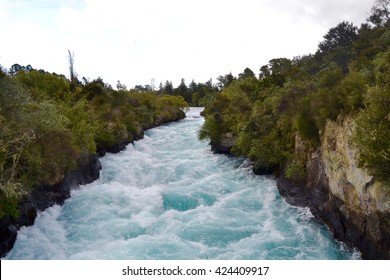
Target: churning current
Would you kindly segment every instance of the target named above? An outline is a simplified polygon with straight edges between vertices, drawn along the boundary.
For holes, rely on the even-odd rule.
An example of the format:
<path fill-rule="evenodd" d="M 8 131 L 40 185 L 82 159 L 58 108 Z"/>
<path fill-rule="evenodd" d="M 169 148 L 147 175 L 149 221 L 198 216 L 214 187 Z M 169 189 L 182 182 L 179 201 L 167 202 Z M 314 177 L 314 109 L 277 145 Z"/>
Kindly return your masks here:
<path fill-rule="evenodd" d="M 118 154 L 109 154 L 101 158 L 102 168 L 100 179 L 73 192 L 63 206 L 54 206 L 39 214 L 34 226 L 21 228 L 13 249 L 5 259 L 284 259 L 354 259 L 359 255 L 333 240 L 326 228 L 315 222 L 307 209 L 292 207 L 278 194 L 275 182 L 272 178 L 253 175 L 250 166 L 245 160 L 211 153 L 208 143 L 197 140 L 197 132 L 204 121 L 199 115 L 201 108 L 192 108 L 185 120 L 156 128 L 147 131 L 143 140 L 137 141 Z"/>

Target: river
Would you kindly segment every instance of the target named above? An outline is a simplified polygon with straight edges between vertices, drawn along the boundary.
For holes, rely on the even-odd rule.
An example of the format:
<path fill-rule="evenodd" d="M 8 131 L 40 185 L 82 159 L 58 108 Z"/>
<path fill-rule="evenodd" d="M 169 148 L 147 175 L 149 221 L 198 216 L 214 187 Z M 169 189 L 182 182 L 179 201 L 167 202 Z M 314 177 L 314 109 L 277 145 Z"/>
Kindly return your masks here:
<path fill-rule="evenodd" d="M 143 139 L 127 146 L 126 150 L 116 154 L 109 154 L 101 158 L 102 168 L 100 179 L 73 191 L 70 198 L 61 206 L 54 206 L 40 213 L 33 226 L 20 228 L 15 246 L 5 259 L 284 259 L 358 259 L 360 255 L 333 239 L 326 228 L 314 221 L 308 209 L 289 206 L 278 193 L 275 180 L 269 177 L 253 175 L 247 160 L 211 153 L 208 143 L 197 140 L 197 133 L 204 120 L 199 115 L 201 108 L 192 108 L 185 120 L 149 130 Z"/>

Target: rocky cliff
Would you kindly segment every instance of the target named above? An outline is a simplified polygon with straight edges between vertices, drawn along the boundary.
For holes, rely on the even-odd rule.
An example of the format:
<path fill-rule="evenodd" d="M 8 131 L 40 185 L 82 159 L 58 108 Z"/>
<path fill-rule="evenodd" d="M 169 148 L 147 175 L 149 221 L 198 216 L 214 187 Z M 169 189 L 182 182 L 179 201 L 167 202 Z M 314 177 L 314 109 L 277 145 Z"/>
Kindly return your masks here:
<path fill-rule="evenodd" d="M 359 249 L 364 259 L 390 259 L 390 188 L 382 183 L 377 181 L 364 170 L 358 167 L 357 163 L 358 157 L 358 152 L 353 143 L 353 135 L 355 124 L 352 118 L 347 117 L 334 122 L 328 121 L 324 130 L 321 147 L 314 151 L 301 151 L 305 146 L 298 138 L 296 142 L 296 152 L 306 152 L 306 177 L 302 182 L 296 183 L 290 181 L 282 174 L 278 179 L 278 187 L 281 193 L 289 203 L 310 208 L 315 217 L 327 225 L 333 234 L 335 238 Z"/>
<path fill-rule="evenodd" d="M 304 207 L 309 207 L 315 218 L 326 225 L 336 239 L 344 242 L 350 246 L 359 249 L 364 259 L 390 259 L 390 187 L 376 180 L 364 170 L 358 167 L 358 152 L 353 143 L 353 135 L 355 128 L 355 123 L 351 117 L 344 117 L 335 122 L 328 121 L 321 137 L 321 144 L 317 149 L 313 149 L 310 145 L 298 137 L 296 137 L 295 149 L 296 157 L 303 162 L 305 174 L 301 176 L 286 176 L 286 168 L 280 168 L 265 172 L 254 167 L 254 173 L 262 175 L 272 173 L 276 174 L 279 191 L 289 204 Z M 224 135 L 222 141 L 217 145 L 212 146 L 213 151 L 221 153 L 229 153 L 234 145 L 234 137 L 230 135 Z"/>
<path fill-rule="evenodd" d="M 59 183 L 54 185 L 43 185 L 36 188 L 22 201 L 19 212 L 19 219 L 16 220 L 9 217 L 0 218 L 0 234 L 1 238 L 0 247 L 0 254 L 2 258 L 10 250 L 11 250 L 16 239 L 18 229 L 23 226 L 29 226 L 33 224 L 37 215 L 37 211 L 41 211 L 56 204 L 62 204 L 70 195 L 71 190 L 74 189 L 80 185 L 91 183 L 98 178 L 101 167 L 99 159 L 97 155 L 87 155 L 82 159 L 80 160 L 76 169 L 67 173 Z"/>

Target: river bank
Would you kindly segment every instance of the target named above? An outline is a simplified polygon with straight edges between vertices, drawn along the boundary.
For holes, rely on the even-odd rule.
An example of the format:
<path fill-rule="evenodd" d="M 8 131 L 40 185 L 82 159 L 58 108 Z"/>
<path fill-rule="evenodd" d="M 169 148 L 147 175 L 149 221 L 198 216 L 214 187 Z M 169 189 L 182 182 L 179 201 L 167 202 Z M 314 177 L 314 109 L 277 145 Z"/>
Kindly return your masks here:
<path fill-rule="evenodd" d="M 298 157 L 304 159 L 304 176 L 296 176 L 290 177 L 286 175 L 286 168 L 282 167 L 265 169 L 253 167 L 254 173 L 260 175 L 271 174 L 275 176 L 279 192 L 289 204 L 301 207 L 308 207 L 316 220 L 327 226 L 335 239 L 343 242 L 352 248 L 357 248 L 361 253 L 363 259 L 390 259 L 390 213 L 389 199 L 390 195 L 385 186 L 367 174 L 367 171 L 357 167 L 357 157 L 358 153 L 351 140 L 355 126 L 354 119 L 347 117 L 336 122 L 328 121 L 322 139 L 321 146 L 314 150 L 297 137 L 295 141 L 295 152 Z M 233 135 L 229 134 L 217 144 L 211 143 L 212 149 L 216 153 L 230 154 L 235 139 Z"/>
<path fill-rule="evenodd" d="M 103 156 L 107 153 L 117 153 L 125 149 L 126 145 L 143 138 L 146 130 L 180 120 L 185 118 L 185 113 L 181 111 L 170 119 L 162 120 L 157 120 L 153 124 L 140 128 L 136 134 L 131 137 L 132 141 L 122 141 L 117 145 L 108 149 L 100 149 L 97 154 L 89 154 L 84 156 L 78 163 L 75 169 L 65 174 L 60 183 L 53 185 L 42 185 L 37 187 L 21 202 L 19 210 L 19 219 L 8 217 L 0 218 L 0 257 L 4 257 L 12 248 L 16 240 L 18 231 L 21 227 L 33 225 L 39 211 L 43 211 L 48 208 L 54 205 L 62 205 L 66 199 L 68 199 L 72 190 L 78 188 L 79 186 L 91 183 L 99 178 L 101 168 L 101 164 L 99 158 Z"/>
<path fill-rule="evenodd" d="M 61 206 L 56 205 L 40 213 L 33 226 L 21 228 L 13 249 L 5 259 L 161 259 L 347 259 L 360 258 L 357 254 L 334 240 L 324 226 L 312 222 L 312 216 L 306 208 L 289 206 L 279 194 L 274 180 L 269 177 L 253 175 L 246 160 L 212 153 L 207 142 L 197 140 L 197 133 L 204 120 L 191 111 L 185 120 L 146 131 L 144 139 L 127 146 L 125 150 L 117 154 L 108 154 L 100 160 L 102 167 L 99 179 L 72 192 L 71 197 Z"/>

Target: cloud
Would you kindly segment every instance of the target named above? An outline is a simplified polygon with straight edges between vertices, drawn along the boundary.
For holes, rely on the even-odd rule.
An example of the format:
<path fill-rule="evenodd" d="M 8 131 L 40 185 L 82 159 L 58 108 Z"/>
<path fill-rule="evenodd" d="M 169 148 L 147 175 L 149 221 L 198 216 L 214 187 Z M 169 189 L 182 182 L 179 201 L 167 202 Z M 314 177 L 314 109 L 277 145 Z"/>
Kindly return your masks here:
<path fill-rule="evenodd" d="M 139 0 L 130 1 L 118 0 L 52 1 L 0 0 L 0 23 L 4 31 L 2 35 L 4 44 L 0 45 L 0 63 L 8 67 L 14 63 L 31 64 L 35 67 L 67 74 L 66 49 L 74 50 L 76 71 L 82 76 L 93 78 L 100 76 L 106 81 L 115 84 L 119 80 L 129 86 L 149 83 L 153 77 L 157 83 L 171 80 L 177 84 L 183 76 L 188 83 L 193 77 L 197 81 L 204 81 L 232 71 L 236 75 L 248 66 L 257 73 L 259 68 L 274 57 L 289 57 L 314 52 L 328 29 L 344 19 L 358 23 L 363 21 L 371 7 L 370 0 L 352 1 L 321 0 L 317 1 L 301 0 L 292 1 L 284 0 L 227 0 L 223 1 L 195 0 L 184 1 L 176 0 Z"/>
<path fill-rule="evenodd" d="M 294 1 L 282 0 L 274 1 L 276 0 L 265 0 L 267 6 L 272 7 L 275 12 L 279 12 L 290 17 L 295 17 L 298 21 L 302 18 L 306 19 L 316 24 L 320 24 L 327 27 L 336 25 L 338 23 L 344 20 L 350 21 L 358 25 L 362 23 L 368 15 L 375 1 L 373 0 L 362 0 L 358 1 L 354 0 L 318 0 L 314 1 L 310 0 L 298 0 Z"/>

